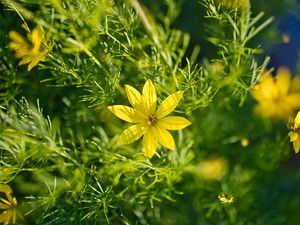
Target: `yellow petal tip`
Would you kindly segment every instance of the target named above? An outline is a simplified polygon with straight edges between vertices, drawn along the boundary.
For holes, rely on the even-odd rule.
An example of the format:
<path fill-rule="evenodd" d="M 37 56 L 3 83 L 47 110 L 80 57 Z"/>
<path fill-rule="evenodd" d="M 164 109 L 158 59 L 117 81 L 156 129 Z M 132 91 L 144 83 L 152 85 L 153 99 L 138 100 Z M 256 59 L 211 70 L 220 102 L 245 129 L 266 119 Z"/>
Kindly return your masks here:
<path fill-rule="evenodd" d="M 171 148 L 169 148 L 169 150 L 174 151 L 176 150 L 176 146 L 175 146 Z"/>
<path fill-rule="evenodd" d="M 147 158 L 151 159 L 153 157 L 154 153 L 152 153 L 148 152 L 148 154 L 145 150 L 144 154 L 145 154 Z"/>
<path fill-rule="evenodd" d="M 300 148 L 299 148 L 298 144 L 296 147 L 294 144 L 294 151 L 296 155 L 298 153 Z"/>

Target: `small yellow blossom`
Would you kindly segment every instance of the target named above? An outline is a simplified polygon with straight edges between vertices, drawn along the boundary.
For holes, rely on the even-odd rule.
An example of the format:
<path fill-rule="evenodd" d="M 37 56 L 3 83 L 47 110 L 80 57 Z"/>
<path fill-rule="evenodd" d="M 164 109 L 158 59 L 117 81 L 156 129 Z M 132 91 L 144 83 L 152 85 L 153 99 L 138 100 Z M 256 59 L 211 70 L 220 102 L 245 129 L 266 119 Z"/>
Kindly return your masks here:
<path fill-rule="evenodd" d="M 213 73 L 219 73 L 223 71 L 224 69 L 224 65 L 223 63 L 219 61 L 216 61 L 211 64 L 211 69 Z"/>
<path fill-rule="evenodd" d="M 290 119 L 289 123 L 290 127 L 291 130 L 289 134 L 290 138 L 290 141 L 293 142 L 293 145 L 295 153 L 298 153 L 300 148 L 300 112 L 299 110 L 295 118 L 296 119 Z"/>
<path fill-rule="evenodd" d="M 288 44 L 290 41 L 290 36 L 286 34 L 283 34 L 282 37 L 282 41 L 284 44 Z"/>
<path fill-rule="evenodd" d="M 131 103 L 132 107 L 121 105 L 108 106 L 108 109 L 118 117 L 123 120 L 135 124 L 124 131 L 121 135 L 118 141 L 118 145 L 130 144 L 143 136 L 143 147 L 145 155 L 150 158 L 155 154 L 157 147 L 157 141 L 163 146 L 171 150 L 175 150 L 175 142 L 168 130 L 177 130 L 182 129 L 191 124 L 187 119 L 177 116 L 168 116 L 177 106 L 183 95 L 183 91 L 178 91 L 166 98 L 156 110 L 156 105 L 157 97 L 155 88 L 151 80 L 147 80 L 144 86 L 141 94 L 134 88 L 128 85 L 125 85 L 125 91 L 130 103 Z"/>
<path fill-rule="evenodd" d="M 45 39 L 42 30 L 39 28 L 34 28 L 32 32 L 27 34 L 27 39 L 29 40 L 24 39 L 20 34 L 14 31 L 10 31 L 9 34 L 11 41 L 9 44 L 10 48 L 15 51 L 15 56 L 16 58 L 20 58 L 21 60 L 18 65 L 21 65 L 28 64 L 28 72 L 42 60 L 44 59 L 47 52 L 47 47 Z"/>
<path fill-rule="evenodd" d="M 243 147 L 247 147 L 249 144 L 249 139 L 244 137 L 244 139 L 243 137 L 240 141 L 241 146 Z"/>
<path fill-rule="evenodd" d="M 265 72 L 262 76 L 258 84 L 255 85 L 252 90 L 252 94 L 258 103 L 254 109 L 255 113 L 265 118 L 283 119 L 287 119 L 295 110 L 300 108 L 300 80 L 297 78 L 291 79 L 290 71 L 286 68 L 279 68 L 276 77 L 273 77 L 271 73 Z"/>
<path fill-rule="evenodd" d="M 220 203 L 229 204 L 230 204 L 234 202 L 234 197 L 232 195 L 224 193 L 222 193 L 218 195 L 218 199 L 222 202 Z"/>
<path fill-rule="evenodd" d="M 3 223 L 4 225 L 8 225 L 11 220 L 14 225 L 16 221 L 16 210 L 17 202 L 16 198 L 11 196 L 12 191 L 10 187 L 11 186 L 9 186 L 5 184 L 0 184 L 0 192 L 5 194 L 6 198 L 6 199 L 0 197 L 0 224 Z"/>

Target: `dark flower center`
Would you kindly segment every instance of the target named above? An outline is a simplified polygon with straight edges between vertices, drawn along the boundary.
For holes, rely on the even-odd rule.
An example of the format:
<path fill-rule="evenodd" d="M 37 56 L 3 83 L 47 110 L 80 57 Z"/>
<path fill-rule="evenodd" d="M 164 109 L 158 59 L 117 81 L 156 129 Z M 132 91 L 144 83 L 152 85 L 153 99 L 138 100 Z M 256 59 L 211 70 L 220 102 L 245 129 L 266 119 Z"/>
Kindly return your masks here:
<path fill-rule="evenodd" d="M 150 115 L 147 119 L 147 124 L 150 126 L 156 125 L 155 124 L 157 121 L 157 119 L 154 115 Z"/>

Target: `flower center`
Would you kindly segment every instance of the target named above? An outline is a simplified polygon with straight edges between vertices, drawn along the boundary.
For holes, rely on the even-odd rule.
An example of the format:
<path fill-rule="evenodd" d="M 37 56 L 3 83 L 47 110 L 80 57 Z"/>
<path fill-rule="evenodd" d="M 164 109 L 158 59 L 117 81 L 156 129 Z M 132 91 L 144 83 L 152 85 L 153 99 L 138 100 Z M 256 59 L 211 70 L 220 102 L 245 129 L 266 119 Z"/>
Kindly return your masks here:
<path fill-rule="evenodd" d="M 156 125 L 155 124 L 157 121 L 157 119 L 154 115 L 150 115 L 147 119 L 147 124 L 150 126 Z"/>

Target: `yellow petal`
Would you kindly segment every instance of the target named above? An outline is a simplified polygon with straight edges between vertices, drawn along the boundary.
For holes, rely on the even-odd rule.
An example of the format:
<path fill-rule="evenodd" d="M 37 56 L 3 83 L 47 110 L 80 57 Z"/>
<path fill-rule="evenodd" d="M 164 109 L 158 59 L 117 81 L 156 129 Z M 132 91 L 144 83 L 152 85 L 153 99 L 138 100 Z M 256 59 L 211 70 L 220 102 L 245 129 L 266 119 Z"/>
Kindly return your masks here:
<path fill-rule="evenodd" d="M 31 37 L 31 41 L 33 45 L 33 47 L 32 51 L 35 52 L 39 52 L 41 43 L 43 39 L 43 33 L 41 29 L 37 28 L 33 29 Z"/>
<path fill-rule="evenodd" d="M 10 31 L 9 34 L 9 38 L 13 41 L 10 44 L 10 48 L 15 49 L 21 47 L 29 46 L 28 45 L 28 44 L 26 40 L 18 33 L 14 31 Z"/>
<path fill-rule="evenodd" d="M 160 144 L 165 147 L 171 150 L 175 150 L 175 143 L 173 138 L 171 134 L 164 128 L 158 126 L 154 126 L 156 134 L 155 135 L 157 138 Z"/>
<path fill-rule="evenodd" d="M 0 192 L 7 193 L 12 193 L 12 190 L 9 185 L 5 184 L 0 184 Z"/>
<path fill-rule="evenodd" d="M 22 48 L 15 50 L 15 57 L 18 58 L 24 58 L 22 57 L 28 58 L 28 56 L 30 53 L 31 52 L 27 50 L 29 49 L 24 48 L 20 49 Z"/>
<path fill-rule="evenodd" d="M 166 116 L 172 112 L 177 106 L 183 95 L 183 91 L 179 91 L 169 96 L 163 101 L 159 107 L 156 112 L 156 116 L 158 119 Z"/>
<path fill-rule="evenodd" d="M 29 64 L 28 65 L 27 70 L 30 71 L 31 71 L 31 69 L 37 64 L 31 63 Z"/>
<path fill-rule="evenodd" d="M 9 224 L 10 221 L 13 215 L 13 210 L 6 210 L 1 213 L 3 214 L 0 214 L 0 223 L 3 223 L 5 225 Z"/>
<path fill-rule="evenodd" d="M 291 94 L 287 94 L 289 95 L 285 96 L 285 99 L 284 99 L 288 105 L 288 106 L 293 108 L 293 110 L 299 108 L 300 108 L 300 93 L 293 93 Z"/>
<path fill-rule="evenodd" d="M 154 86 L 151 80 L 147 80 L 143 88 L 142 93 L 143 102 L 145 109 L 147 113 L 147 115 L 152 115 L 155 113 L 157 97 L 156 95 L 156 91 Z"/>
<path fill-rule="evenodd" d="M 142 103 L 142 96 L 136 89 L 129 85 L 125 85 L 125 91 L 127 96 L 130 103 L 133 107 L 141 112 L 145 113 L 145 114 L 147 113 L 143 112 L 144 110 Z"/>
<path fill-rule="evenodd" d="M 28 66 L 28 71 L 29 71 L 35 66 L 42 60 L 43 60 L 44 56 L 44 55 L 41 54 L 43 53 L 37 53 L 36 55 L 32 56 L 31 61 Z"/>
<path fill-rule="evenodd" d="M 18 64 L 18 65 L 22 65 L 30 63 L 32 59 L 31 58 L 29 55 L 25 55 L 27 56 L 22 57 L 22 59 Z"/>
<path fill-rule="evenodd" d="M 109 106 L 108 109 L 114 114 L 121 119 L 132 123 L 142 123 L 146 122 L 146 119 L 142 113 L 130 107 L 121 105 L 116 105 L 112 106 Z"/>
<path fill-rule="evenodd" d="M 294 122 L 294 126 L 295 128 L 299 128 L 300 126 L 300 112 L 299 110 L 295 118 Z"/>
<path fill-rule="evenodd" d="M 278 69 L 276 77 L 276 85 L 279 92 L 281 96 L 283 96 L 287 94 L 290 86 L 291 77 L 290 72 L 287 68 L 282 67 Z"/>
<path fill-rule="evenodd" d="M 16 199 L 12 197 L 10 193 L 6 193 L 7 201 L 8 199 L 9 205 L 10 205 L 14 204 L 16 201 Z"/>
<path fill-rule="evenodd" d="M 120 145 L 130 144 L 131 143 L 139 139 L 144 134 L 146 130 L 146 126 L 145 126 L 141 124 L 136 124 L 138 125 L 134 125 L 128 128 L 124 131 L 123 132 L 120 137 L 117 144 Z"/>
<path fill-rule="evenodd" d="M 143 140 L 143 146 L 145 155 L 149 158 L 153 158 L 152 157 L 155 153 L 157 148 L 157 144 L 156 139 L 153 132 L 153 127 L 149 127 L 147 131 L 145 132 Z"/>
<path fill-rule="evenodd" d="M 6 204 L 0 202 L 0 209 L 3 209 L 1 210 L 6 209 L 7 209 L 11 207 L 10 205 Z"/>
<path fill-rule="evenodd" d="M 290 142 L 293 142 L 297 140 L 298 138 L 298 133 L 296 132 L 290 132 Z"/>
<path fill-rule="evenodd" d="M 16 223 L 16 219 L 17 215 L 16 210 L 13 210 L 12 221 L 13 225 L 14 224 Z"/>
<path fill-rule="evenodd" d="M 259 102 L 263 102 L 266 100 L 271 100 L 278 97 L 278 90 L 275 84 L 274 79 L 271 73 L 267 72 L 263 74 L 258 84 L 255 85 L 252 90 L 252 94 L 255 99 Z"/>
<path fill-rule="evenodd" d="M 296 154 L 299 152 L 300 146 L 300 139 L 293 142 L 293 144 L 294 150 Z"/>
<path fill-rule="evenodd" d="M 169 130 L 179 130 L 184 128 L 190 125 L 192 123 L 186 119 L 187 118 L 176 116 L 168 116 L 170 117 L 165 117 L 158 120 L 158 124 L 159 126 Z"/>
<path fill-rule="evenodd" d="M 300 90 L 300 77 L 299 75 L 295 77 L 294 77 L 291 82 L 290 89 L 290 91 L 291 93 L 298 92 L 299 94 Z"/>
<path fill-rule="evenodd" d="M 28 43 L 22 44 L 15 42 L 10 42 L 9 45 L 10 48 L 16 51 L 21 52 L 17 54 L 26 55 L 27 51 L 28 53 L 29 46 L 26 44 Z"/>

